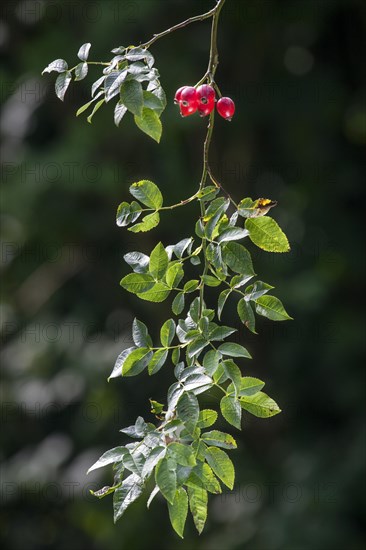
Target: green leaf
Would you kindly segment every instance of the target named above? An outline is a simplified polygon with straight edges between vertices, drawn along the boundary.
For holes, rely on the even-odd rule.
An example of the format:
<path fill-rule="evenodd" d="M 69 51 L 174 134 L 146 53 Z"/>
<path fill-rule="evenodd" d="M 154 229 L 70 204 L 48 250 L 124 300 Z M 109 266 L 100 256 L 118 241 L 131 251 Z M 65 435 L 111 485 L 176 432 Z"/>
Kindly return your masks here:
<path fill-rule="evenodd" d="M 213 375 L 213 379 L 216 384 L 221 384 L 228 380 L 229 377 L 228 376 L 224 368 L 223 363 L 219 363 L 218 367 Z M 240 375 L 241 377 L 241 373 L 240 371 Z"/>
<path fill-rule="evenodd" d="M 149 348 L 152 347 L 152 340 L 148 332 L 147 326 L 142 322 L 135 318 L 133 322 L 133 327 L 132 332 L 133 340 L 136 346 L 141 347 L 145 347 Z"/>
<path fill-rule="evenodd" d="M 120 101 L 118 101 L 115 107 L 114 112 L 114 122 L 117 127 L 119 127 L 119 125 L 122 119 L 126 113 L 127 111 L 127 107 Z"/>
<path fill-rule="evenodd" d="M 208 495 L 206 490 L 202 488 L 193 486 L 189 486 L 188 488 L 189 504 L 190 510 L 193 517 L 194 523 L 199 534 L 202 532 L 207 518 L 207 509 Z"/>
<path fill-rule="evenodd" d="M 160 98 L 150 91 L 143 91 L 143 97 L 144 107 L 146 107 L 152 110 L 156 111 L 159 117 L 160 116 L 164 109 L 164 107 L 163 103 Z"/>
<path fill-rule="evenodd" d="M 198 288 L 199 282 L 199 281 L 194 279 L 186 282 L 183 288 L 184 293 L 189 293 L 193 292 Z"/>
<path fill-rule="evenodd" d="M 127 264 L 131 266 L 133 270 L 137 273 L 146 273 L 148 268 L 149 260 L 149 256 L 139 252 L 134 251 L 124 255 L 123 257 Z"/>
<path fill-rule="evenodd" d="M 227 342 L 228 343 L 224 343 L 219 346 L 218 351 L 223 355 L 225 355 L 233 357 L 239 357 L 252 358 L 248 351 L 244 347 L 240 345 L 235 343 Z"/>
<path fill-rule="evenodd" d="M 176 348 L 172 351 L 171 360 L 173 364 L 173 365 L 177 365 L 178 361 L 179 363 L 180 353 L 180 348 Z"/>
<path fill-rule="evenodd" d="M 197 487 L 202 488 L 213 494 L 219 494 L 222 492 L 220 484 L 209 465 L 206 463 L 198 462 L 198 463 L 191 472 L 186 482 L 186 486 Z"/>
<path fill-rule="evenodd" d="M 192 319 L 196 325 L 199 323 L 200 319 L 200 298 L 197 296 L 198 297 L 194 298 L 190 305 L 189 310 L 189 314 Z"/>
<path fill-rule="evenodd" d="M 215 372 L 218 366 L 221 355 L 215 350 L 209 350 L 205 355 L 203 361 L 203 365 L 207 374 L 211 377 Z"/>
<path fill-rule="evenodd" d="M 209 343 L 205 338 L 200 337 L 193 341 L 188 344 L 187 349 L 187 354 L 189 358 L 194 357 L 194 356 L 199 354 Z"/>
<path fill-rule="evenodd" d="M 197 398 L 193 393 L 189 392 L 184 392 L 179 399 L 177 405 L 177 412 L 178 418 L 184 422 L 186 428 L 191 434 L 193 433 L 199 418 L 199 406 Z"/>
<path fill-rule="evenodd" d="M 157 464 L 164 456 L 166 452 L 166 447 L 159 446 L 154 448 L 153 448 L 151 452 L 147 458 L 144 465 L 143 464 L 142 473 L 142 478 L 145 479 L 149 476 Z"/>
<path fill-rule="evenodd" d="M 228 423 L 241 430 L 241 406 L 238 400 L 235 396 L 225 396 L 220 400 L 220 405 L 221 413 Z"/>
<path fill-rule="evenodd" d="M 164 404 L 163 404 L 151 399 L 149 399 L 151 407 L 151 412 L 156 415 L 160 415 L 163 411 L 164 407 Z"/>
<path fill-rule="evenodd" d="M 150 274 L 138 273 L 130 273 L 123 278 L 120 282 L 120 285 L 126 290 L 130 292 L 135 294 L 144 292 L 152 289 L 155 283 L 153 278 Z"/>
<path fill-rule="evenodd" d="M 209 336 L 210 340 L 215 341 L 221 341 L 223 340 L 230 335 L 234 333 L 238 329 L 234 329 L 230 327 L 224 326 L 216 326 L 212 331 Z"/>
<path fill-rule="evenodd" d="M 168 501 L 168 507 L 169 515 L 172 527 L 181 538 L 183 538 L 184 529 L 188 512 L 188 497 L 186 492 L 183 487 L 179 487 L 176 491 L 172 505 Z"/>
<path fill-rule="evenodd" d="M 257 281 L 253 284 L 248 286 L 245 290 L 246 296 L 246 300 L 250 300 L 254 301 L 258 299 L 260 297 L 267 293 L 275 287 L 261 281 Z"/>
<path fill-rule="evenodd" d="M 124 202 L 120 203 L 117 209 L 116 218 L 116 222 L 119 227 L 123 227 L 129 224 L 128 220 L 130 213 L 130 205 L 129 203 L 124 201 Z"/>
<path fill-rule="evenodd" d="M 239 317 L 241 321 L 252 333 L 257 334 L 255 328 L 255 318 L 254 313 L 250 304 L 243 298 L 239 300 L 237 306 L 237 310 Z"/>
<path fill-rule="evenodd" d="M 245 276 L 240 275 L 237 275 L 233 276 L 230 282 L 231 289 L 232 288 L 239 288 L 241 287 L 250 280 L 253 276 L 253 275 L 248 276 L 244 275 Z"/>
<path fill-rule="evenodd" d="M 242 408 L 246 410 L 250 413 L 260 418 L 266 418 L 274 416 L 282 412 L 276 402 L 263 392 L 257 392 L 256 394 L 249 396 L 244 396 L 240 397 L 240 403 Z"/>
<path fill-rule="evenodd" d="M 66 61 L 62 59 L 57 59 L 52 62 L 42 71 L 42 75 L 45 73 L 49 73 L 53 71 L 60 73 L 63 73 L 68 70 L 68 65 Z"/>
<path fill-rule="evenodd" d="M 162 132 L 162 125 L 160 120 L 156 112 L 151 109 L 145 107 L 142 111 L 142 115 L 134 117 L 136 125 L 144 132 L 148 135 L 158 143 L 159 143 L 161 138 Z"/>
<path fill-rule="evenodd" d="M 255 275 L 253 268 L 252 261 L 250 254 L 246 248 L 238 243 L 234 242 L 230 242 L 223 245 L 222 256 L 224 263 L 227 264 L 230 269 L 235 272 L 244 275 L 251 276 Z"/>
<path fill-rule="evenodd" d="M 125 479 L 120 487 L 116 489 L 113 496 L 114 522 L 116 522 L 123 514 L 127 507 L 139 497 L 143 491 L 142 482 L 136 474 L 132 474 Z"/>
<path fill-rule="evenodd" d="M 178 262 L 170 266 L 167 271 L 166 276 L 166 281 L 169 287 L 172 288 L 177 287 L 177 286 L 182 279 L 184 275 L 184 271 L 181 263 Z"/>
<path fill-rule="evenodd" d="M 195 225 L 195 231 L 196 235 L 200 238 L 203 238 L 205 235 L 204 231 L 204 227 L 203 223 L 201 219 L 198 219 Z"/>
<path fill-rule="evenodd" d="M 182 444 L 178 442 L 173 442 L 168 445 L 168 451 L 172 456 L 177 463 L 183 466 L 189 466 L 191 467 L 196 465 L 195 453 L 192 447 Z"/>
<path fill-rule="evenodd" d="M 71 72 L 67 71 L 65 72 L 60 74 L 57 78 L 55 84 L 55 91 L 58 98 L 62 101 L 64 100 L 64 97 L 72 78 Z"/>
<path fill-rule="evenodd" d="M 192 442 L 192 446 L 195 450 L 197 460 L 199 461 L 198 464 L 205 461 L 205 455 L 207 447 L 207 446 L 202 440 L 197 438 Z"/>
<path fill-rule="evenodd" d="M 76 115 L 77 116 L 79 116 L 81 114 L 91 106 L 96 100 L 96 99 L 102 95 L 103 95 L 103 91 L 100 91 L 92 100 L 83 105 L 77 110 Z"/>
<path fill-rule="evenodd" d="M 200 428 L 206 428 L 211 426 L 216 422 L 218 415 L 216 411 L 209 409 L 205 409 L 201 411 L 200 410 L 197 426 Z"/>
<path fill-rule="evenodd" d="M 238 366 L 231 360 L 225 360 L 222 364 L 222 366 L 226 375 L 226 377 L 230 379 L 233 383 L 237 394 L 240 390 L 241 378 L 241 372 Z"/>
<path fill-rule="evenodd" d="M 125 467 L 133 473 L 139 476 L 140 478 L 142 475 L 142 470 L 145 463 L 145 456 L 141 453 L 135 453 L 133 454 L 129 452 L 124 455 L 123 459 L 123 463 Z"/>
<path fill-rule="evenodd" d="M 149 270 L 151 275 L 153 276 L 156 281 L 160 281 L 164 276 L 167 270 L 168 265 L 169 261 L 168 256 L 162 243 L 160 241 L 153 250 L 150 256 Z"/>
<path fill-rule="evenodd" d="M 148 66 L 148 67 L 152 67 L 154 63 L 154 58 L 150 51 L 144 48 L 138 47 L 134 47 L 127 52 L 125 56 L 127 60 L 134 61 L 144 60 Z"/>
<path fill-rule="evenodd" d="M 217 240 L 219 243 L 231 241 L 239 240 L 247 236 L 249 233 L 247 229 L 245 229 L 237 227 L 229 227 L 220 233 L 219 238 L 218 236 Z"/>
<path fill-rule="evenodd" d="M 185 238 L 180 241 L 174 245 L 169 245 L 166 249 L 168 252 L 168 248 L 172 253 L 173 251 L 177 258 L 181 259 L 183 255 L 186 250 L 190 251 L 190 247 L 191 247 L 193 243 L 193 239 L 194 238 L 190 237 L 189 238 Z"/>
<path fill-rule="evenodd" d="M 184 307 L 185 299 L 184 294 L 181 292 L 180 291 L 175 297 L 172 303 L 172 310 L 175 315 L 179 315 L 182 311 Z"/>
<path fill-rule="evenodd" d="M 158 282 L 149 290 L 141 293 L 137 293 L 137 296 L 141 299 L 152 302 L 158 303 L 164 301 L 168 297 L 170 293 L 170 289 L 164 283 Z"/>
<path fill-rule="evenodd" d="M 223 196 L 212 201 L 206 211 L 206 213 L 203 219 L 204 222 L 207 222 L 204 231 L 206 237 L 210 239 L 212 236 L 217 223 L 222 217 L 229 206 L 230 202 L 229 199 L 224 199 Z"/>
<path fill-rule="evenodd" d="M 163 203 L 163 197 L 157 185 L 152 182 L 148 180 L 142 180 L 131 185 L 129 190 L 133 197 L 141 202 L 148 207 L 157 210 L 162 207 Z"/>
<path fill-rule="evenodd" d="M 87 117 L 87 120 L 90 124 L 94 115 L 99 109 L 103 104 L 105 101 L 106 100 L 102 99 L 96 103 L 91 114 Z"/>
<path fill-rule="evenodd" d="M 140 374 L 144 370 L 151 358 L 153 354 L 148 348 L 138 348 L 130 353 L 127 357 L 125 361 L 122 366 L 122 376 L 134 376 Z"/>
<path fill-rule="evenodd" d="M 107 451 L 91 466 L 87 472 L 87 474 L 94 470 L 116 462 L 121 462 L 125 454 L 128 453 L 128 448 L 120 446 L 111 449 Z"/>
<path fill-rule="evenodd" d="M 127 224 L 132 223 L 134 223 L 139 217 L 142 211 L 142 208 L 140 204 L 136 201 L 132 201 L 130 205 L 130 212 L 126 219 Z"/>
<path fill-rule="evenodd" d="M 212 431 L 204 433 L 201 438 L 207 445 L 221 447 L 227 449 L 236 449 L 237 445 L 235 439 L 229 434 L 216 430 L 212 430 Z"/>
<path fill-rule="evenodd" d="M 249 237 L 255 245 L 264 250 L 270 252 L 288 252 L 290 248 L 288 240 L 286 236 L 273 218 L 266 216 L 267 217 L 252 218 L 248 218 L 245 223 L 245 227 L 249 232 Z"/>
<path fill-rule="evenodd" d="M 222 281 L 217 278 L 209 275 L 202 275 L 201 278 L 202 282 L 206 285 L 212 287 L 216 287 L 220 285 Z"/>
<path fill-rule="evenodd" d="M 216 475 L 229 489 L 233 489 L 235 476 L 235 472 L 234 467 L 232 462 L 228 456 L 225 451 L 216 447 L 209 447 L 206 451 L 205 456 L 208 463 Z"/>
<path fill-rule="evenodd" d="M 104 82 L 105 97 L 105 101 L 107 102 L 114 97 L 119 94 L 120 87 L 127 77 L 129 72 L 125 69 L 121 70 L 113 71 L 109 73 Z"/>
<path fill-rule="evenodd" d="M 227 299 L 231 292 L 231 289 L 224 289 L 220 294 L 218 300 L 218 319 L 220 320 L 223 309 Z"/>
<path fill-rule="evenodd" d="M 206 186 L 198 193 L 197 198 L 201 201 L 206 202 L 211 200 L 214 199 L 220 190 L 216 186 L 210 185 L 212 186 Z"/>
<path fill-rule="evenodd" d="M 166 347 L 170 346 L 175 334 L 176 325 L 173 319 L 168 319 L 163 325 L 161 328 L 160 333 L 160 338 L 162 346 Z"/>
<path fill-rule="evenodd" d="M 262 381 L 256 378 L 252 377 L 242 377 L 241 379 L 241 383 L 240 387 L 239 396 L 249 396 L 254 395 L 257 393 L 264 387 L 265 383 Z"/>
<path fill-rule="evenodd" d="M 156 88 L 150 90 L 161 102 L 164 110 L 166 108 L 167 102 L 166 95 L 163 89 L 159 84 Z"/>
<path fill-rule="evenodd" d="M 196 329 L 192 329 L 187 331 L 189 332 L 184 332 L 182 327 L 179 324 L 178 329 L 178 336 L 180 336 L 184 342 L 191 342 L 197 339 L 200 335 L 200 330 Z"/>
<path fill-rule="evenodd" d="M 100 88 L 101 85 L 104 84 L 105 80 L 106 80 L 107 76 L 105 75 L 96 80 L 92 85 L 91 90 L 91 97 L 93 97 L 97 89 Z M 104 89 L 100 90 L 99 90 L 98 94 L 104 94 Z"/>
<path fill-rule="evenodd" d="M 151 503 L 154 498 L 160 491 L 157 485 L 156 484 L 148 499 L 147 504 L 147 508 L 149 508 L 151 504 Z"/>
<path fill-rule="evenodd" d="M 149 231 L 158 225 L 160 220 L 160 217 L 158 212 L 154 212 L 152 213 L 147 215 L 143 218 L 141 222 L 129 228 L 128 230 L 134 232 L 134 233 L 141 232 L 145 232 Z"/>
<path fill-rule="evenodd" d="M 140 438 L 145 434 L 147 429 L 147 425 L 142 417 L 138 417 L 134 425 L 120 429 L 120 433 L 121 432 L 131 437 L 139 439 Z"/>
<path fill-rule="evenodd" d="M 280 321 L 293 320 L 287 313 L 283 306 L 282 302 L 277 298 L 273 296 L 269 295 L 264 295 L 259 298 L 255 301 L 255 305 L 257 314 L 264 316 L 271 320 L 276 321 Z"/>
<path fill-rule="evenodd" d="M 168 356 L 168 350 L 164 349 L 160 349 L 155 352 L 153 356 L 148 365 L 148 369 L 149 375 L 152 375 L 157 373 L 165 363 Z"/>
<path fill-rule="evenodd" d="M 155 480 L 161 492 L 168 502 L 173 504 L 175 496 L 177 480 L 176 479 L 176 469 L 177 465 L 174 459 L 165 457 L 158 463 L 155 472 Z"/>
<path fill-rule="evenodd" d="M 122 83 L 120 90 L 120 97 L 122 102 L 132 114 L 136 115 L 141 118 L 144 104 L 143 95 L 142 84 L 134 80 L 129 80 Z"/>
<path fill-rule="evenodd" d="M 113 378 L 117 377 L 122 376 L 122 366 L 127 357 L 130 353 L 136 349 L 135 347 L 131 347 L 122 351 L 119 355 L 115 363 L 113 370 L 108 379 L 108 381 Z"/>
<path fill-rule="evenodd" d="M 90 490 L 90 492 L 91 494 L 99 499 L 101 499 L 108 495 L 113 493 L 121 484 L 122 483 L 119 483 L 113 486 L 105 486 L 102 488 L 96 491 Z"/>
<path fill-rule="evenodd" d="M 88 58 L 91 45 L 91 43 L 84 43 L 80 48 L 77 55 L 80 60 L 85 62 Z"/>
<path fill-rule="evenodd" d="M 87 76 L 88 72 L 88 64 L 84 62 L 78 64 L 75 69 L 75 81 L 80 81 L 84 79 Z"/>
<path fill-rule="evenodd" d="M 193 374 L 186 377 L 184 383 L 184 387 L 185 391 L 193 391 L 197 395 L 203 392 L 212 387 L 213 383 L 211 378 L 204 374 Z"/>

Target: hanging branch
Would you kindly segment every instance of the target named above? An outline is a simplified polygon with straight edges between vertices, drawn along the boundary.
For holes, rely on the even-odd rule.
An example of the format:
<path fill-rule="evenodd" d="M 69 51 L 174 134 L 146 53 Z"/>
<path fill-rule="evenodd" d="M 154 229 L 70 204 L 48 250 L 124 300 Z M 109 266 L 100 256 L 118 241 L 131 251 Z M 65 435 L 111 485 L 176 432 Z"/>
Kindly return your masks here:
<path fill-rule="evenodd" d="M 78 109 L 77 116 L 90 109 L 88 123 L 103 105 L 115 98 L 114 121 L 118 127 L 126 113 L 132 115 L 138 128 L 159 143 L 162 135 L 161 117 L 166 105 L 166 98 L 150 47 L 158 40 L 193 23 L 212 19 L 208 69 L 195 86 L 185 86 L 176 91 L 175 100 L 183 117 L 199 113 L 208 123 L 203 148 L 202 176 L 195 194 L 175 204 L 165 206 L 161 190 L 151 180 L 142 180 L 131 185 L 129 190 L 134 200 L 121 202 L 117 211 L 117 225 L 135 233 L 149 231 L 159 224 L 161 213 L 198 201 L 200 214 L 195 223 L 195 234 L 170 245 L 157 244 L 149 256 L 137 251 L 126 253 L 124 259 L 132 271 L 121 279 L 121 287 L 143 300 L 160 304 L 173 294 L 172 311 L 177 319 L 170 318 L 161 326 L 159 342 L 154 343 L 148 328 L 142 321 L 135 319 L 132 328 L 134 345 L 119 354 L 110 378 L 138 375 L 147 370 L 149 375 L 155 375 L 167 363 L 177 379 L 168 390 L 166 405 L 150 399 L 151 412 L 157 422 L 146 422 L 140 415 L 134 424 L 119 431 L 133 438 L 134 442 L 113 448 L 102 455 L 88 472 L 113 463 L 114 482 L 92 494 L 100 498 L 113 493 L 114 521 L 118 520 L 130 504 L 143 493 L 150 478 L 154 476 L 155 486 L 148 500 L 148 508 L 155 495 L 160 494 L 166 499 L 172 527 L 182 538 L 189 506 L 198 532 L 202 532 L 207 516 L 208 493 L 220 494 L 223 486 L 233 489 L 235 474 L 234 466 L 226 451 L 237 448 L 235 440 L 230 434 L 211 428 L 218 418 L 218 411 L 233 428 L 241 429 L 242 411 L 263 418 L 271 417 L 281 412 L 276 402 L 263 392 L 264 381 L 244 375 L 239 363 L 252 359 L 248 349 L 230 338 L 237 330 L 220 322 L 228 298 L 238 298 L 236 310 L 243 327 L 256 334 L 255 313 L 274 321 L 290 320 L 280 300 L 271 294 L 272 286 L 257 279 L 249 250 L 238 241 L 249 240 L 262 250 L 281 253 L 289 250 L 288 240 L 274 219 L 266 215 L 277 202 L 261 198 L 254 200 L 248 197 L 236 202 L 212 173 L 209 156 L 216 114 L 230 121 L 236 108 L 231 98 L 223 97 L 215 80 L 219 59 L 217 40 L 219 17 L 226 0 L 219 0 L 209 12 L 190 18 L 158 34 L 139 46 L 119 47 L 112 50 L 114 57 L 108 62 L 88 61 L 90 43 L 84 44 L 78 51 L 79 63 L 70 70 L 64 59 L 53 60 L 43 72 L 59 72 L 55 85 L 56 94 L 62 101 L 72 80 L 79 81 L 86 77 L 91 65 L 103 66 L 102 73 L 92 86 L 90 101 Z M 197 395 L 210 396 L 213 387 L 222 394 L 219 404 L 214 401 L 211 409 L 201 409 Z M 205 287 L 223 287 L 212 310 L 205 302 Z M 198 268 L 197 278 L 187 280 L 185 270 L 188 261 Z"/>

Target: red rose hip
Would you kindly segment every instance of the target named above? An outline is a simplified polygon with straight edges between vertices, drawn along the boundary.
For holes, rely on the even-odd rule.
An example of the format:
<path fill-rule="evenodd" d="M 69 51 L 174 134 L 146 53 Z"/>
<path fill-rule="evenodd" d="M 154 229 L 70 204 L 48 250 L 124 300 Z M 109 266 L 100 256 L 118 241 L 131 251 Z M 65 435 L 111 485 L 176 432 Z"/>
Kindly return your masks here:
<path fill-rule="evenodd" d="M 199 104 L 205 105 L 211 103 L 215 101 L 215 92 L 214 88 L 206 84 L 202 84 L 204 85 L 199 86 L 196 91 Z"/>
<path fill-rule="evenodd" d="M 187 86 L 181 91 L 179 103 L 182 116 L 188 116 L 196 112 L 198 107 L 197 93 L 195 88 L 191 86 Z"/>
<path fill-rule="evenodd" d="M 182 86 L 184 87 L 181 87 L 176 91 L 174 99 L 174 103 L 178 104 L 181 98 L 181 94 L 182 92 L 186 87 L 186 86 Z"/>
<path fill-rule="evenodd" d="M 198 109 L 200 116 L 206 116 L 210 114 L 214 108 L 215 104 L 215 90 L 210 86 L 205 84 L 198 87 L 197 89 Z"/>
<path fill-rule="evenodd" d="M 229 121 L 230 121 L 235 112 L 235 105 L 232 99 L 228 97 L 222 97 L 217 103 L 217 110 L 220 115 L 221 116 L 225 119 Z"/>

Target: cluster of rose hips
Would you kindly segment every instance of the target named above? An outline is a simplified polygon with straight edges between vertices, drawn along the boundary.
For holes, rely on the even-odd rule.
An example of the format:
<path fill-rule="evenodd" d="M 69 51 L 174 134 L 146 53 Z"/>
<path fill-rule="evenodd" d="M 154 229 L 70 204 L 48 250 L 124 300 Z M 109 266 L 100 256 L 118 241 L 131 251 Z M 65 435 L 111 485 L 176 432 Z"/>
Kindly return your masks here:
<path fill-rule="evenodd" d="M 204 83 L 196 88 L 191 86 L 184 86 L 178 89 L 175 95 L 174 102 L 179 105 L 181 115 L 184 117 L 192 115 L 197 111 L 203 117 L 209 115 L 215 107 L 216 97 L 215 91 L 213 87 Z M 235 111 L 235 105 L 232 99 L 228 97 L 221 97 L 216 104 L 216 108 L 219 114 L 226 120 L 230 121 Z"/>

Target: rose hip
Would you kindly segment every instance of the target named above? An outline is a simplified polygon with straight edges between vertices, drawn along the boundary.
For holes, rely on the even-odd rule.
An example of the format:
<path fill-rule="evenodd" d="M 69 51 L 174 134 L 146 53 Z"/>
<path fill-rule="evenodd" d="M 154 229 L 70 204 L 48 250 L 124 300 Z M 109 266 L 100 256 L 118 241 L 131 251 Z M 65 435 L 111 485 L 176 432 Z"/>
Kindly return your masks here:
<path fill-rule="evenodd" d="M 182 116 L 188 116 L 196 112 L 198 107 L 197 93 L 195 88 L 191 86 L 186 86 L 181 92 L 179 104 L 180 104 L 181 112 Z"/>
<path fill-rule="evenodd" d="M 176 91 L 174 99 L 174 103 L 178 104 L 181 98 L 181 94 L 182 92 L 186 87 L 186 86 L 182 86 L 184 87 L 181 87 Z"/>
<path fill-rule="evenodd" d="M 217 110 L 220 115 L 221 116 L 225 119 L 229 121 L 231 120 L 235 112 L 235 105 L 232 99 L 228 97 L 222 97 L 217 103 Z"/>
<path fill-rule="evenodd" d="M 199 102 L 199 104 L 206 105 L 215 101 L 215 92 L 214 88 L 206 84 L 202 84 L 204 85 L 199 86 L 196 91 L 197 93 L 197 98 Z"/>

